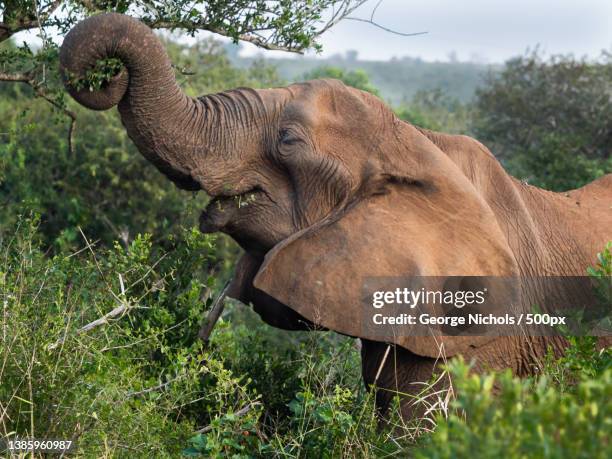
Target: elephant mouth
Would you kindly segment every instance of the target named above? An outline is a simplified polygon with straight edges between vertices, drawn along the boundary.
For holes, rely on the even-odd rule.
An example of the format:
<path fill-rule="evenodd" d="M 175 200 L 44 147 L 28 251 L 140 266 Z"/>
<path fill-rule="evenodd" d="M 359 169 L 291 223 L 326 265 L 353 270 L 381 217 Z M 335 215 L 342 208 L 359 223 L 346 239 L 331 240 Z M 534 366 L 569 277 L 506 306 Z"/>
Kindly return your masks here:
<path fill-rule="evenodd" d="M 222 231 L 234 218 L 237 214 L 255 202 L 258 196 L 265 192 L 260 187 L 256 186 L 243 192 L 234 194 L 224 194 L 213 197 L 200 216 L 200 231 L 204 233 L 212 233 Z"/>

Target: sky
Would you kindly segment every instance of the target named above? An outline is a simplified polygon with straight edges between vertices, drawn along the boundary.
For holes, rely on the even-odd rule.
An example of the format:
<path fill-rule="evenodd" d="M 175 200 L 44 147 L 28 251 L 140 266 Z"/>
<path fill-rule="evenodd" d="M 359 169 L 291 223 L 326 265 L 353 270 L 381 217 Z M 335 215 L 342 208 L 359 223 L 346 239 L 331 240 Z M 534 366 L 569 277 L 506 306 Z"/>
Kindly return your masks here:
<path fill-rule="evenodd" d="M 404 37 L 386 32 L 371 25 L 355 21 L 343 21 L 321 37 L 320 42 L 323 46 L 322 58 L 354 49 L 359 50 L 359 59 L 374 60 L 387 60 L 393 57 L 411 56 L 430 61 L 449 61 L 453 55 L 460 61 L 473 60 L 489 63 L 502 62 L 537 46 L 548 54 L 571 53 L 578 57 L 587 56 L 595 58 L 605 49 L 612 52 L 612 0 L 383 0 L 376 12 L 374 20 L 385 27 L 405 33 L 428 32 L 422 36 Z M 377 0 L 371 0 L 353 13 L 354 17 L 369 18 Z M 262 51 L 246 45 L 242 54 L 252 55 Z M 287 57 L 287 53 L 271 53 L 266 50 L 265 55 Z"/>
<path fill-rule="evenodd" d="M 612 51 L 612 0 L 383 0 L 375 12 L 374 21 L 387 28 L 405 33 L 427 32 L 423 35 L 406 37 L 390 33 L 363 22 L 345 20 L 324 34 L 319 41 L 323 47 L 323 53 L 307 52 L 312 56 L 323 58 L 356 49 L 361 60 L 387 60 L 404 56 L 417 57 L 427 61 L 448 61 L 453 59 L 486 63 L 500 63 L 537 46 L 547 54 L 573 54 L 578 57 L 598 58 L 603 50 Z M 249 44 L 242 44 L 242 54 L 289 58 L 296 57 L 292 53 L 264 51 Z M 369 0 L 350 16 L 368 19 L 379 0 Z M 34 32 L 20 33 L 17 39 L 37 43 Z M 202 33 L 220 39 L 218 35 Z"/>

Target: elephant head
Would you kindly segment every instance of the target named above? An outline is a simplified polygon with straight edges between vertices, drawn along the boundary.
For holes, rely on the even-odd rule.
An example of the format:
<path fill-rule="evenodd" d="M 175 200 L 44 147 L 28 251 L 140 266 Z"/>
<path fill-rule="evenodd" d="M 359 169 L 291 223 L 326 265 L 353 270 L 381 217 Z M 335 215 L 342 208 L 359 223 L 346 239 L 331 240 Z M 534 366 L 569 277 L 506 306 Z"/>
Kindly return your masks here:
<path fill-rule="evenodd" d="M 99 91 L 67 87 L 74 98 L 87 107 L 104 110 L 117 104 L 126 130 L 143 155 L 180 187 L 191 190 L 202 189 L 213 198 L 200 219 L 203 232 L 225 231 L 247 251 L 237 275 L 234 295 L 252 302 L 275 325 L 293 328 L 284 322 L 304 318 L 312 323 L 354 336 L 362 336 L 356 317 L 363 278 L 378 276 L 412 276 L 514 275 L 517 263 L 489 204 L 464 168 L 425 132 L 398 119 L 378 98 L 334 80 L 318 80 L 276 89 L 240 89 L 191 99 L 177 86 L 171 64 L 160 42 L 146 26 L 128 17 L 116 14 L 103 14 L 82 21 L 67 36 L 60 52 L 61 66 L 65 75 L 82 75 L 102 58 L 120 58 L 125 68 Z M 396 343 L 420 355 L 437 356 L 435 342 L 403 337 Z M 448 338 L 447 354 L 475 345 L 473 339 Z M 483 160 L 488 165 L 497 164 L 489 153 Z"/>

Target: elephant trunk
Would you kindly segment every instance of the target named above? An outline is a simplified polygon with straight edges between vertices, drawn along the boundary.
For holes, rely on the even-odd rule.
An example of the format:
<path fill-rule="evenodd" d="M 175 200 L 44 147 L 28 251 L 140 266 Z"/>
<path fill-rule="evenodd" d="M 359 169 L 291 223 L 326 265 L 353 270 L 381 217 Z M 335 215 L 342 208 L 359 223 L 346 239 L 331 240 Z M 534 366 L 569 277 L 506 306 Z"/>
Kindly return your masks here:
<path fill-rule="evenodd" d="M 76 25 L 66 37 L 60 51 L 60 67 L 68 92 L 82 105 L 95 110 L 105 110 L 117 105 L 128 134 L 143 155 L 181 188 L 192 190 L 203 188 L 203 184 L 194 177 L 196 168 L 196 157 L 208 151 L 198 134 L 208 130 L 204 124 L 213 122 L 210 107 L 184 94 L 178 85 L 168 56 L 159 40 L 147 26 L 136 20 L 120 14 L 110 13 L 92 16 Z M 99 61 L 115 57 L 123 64 L 122 70 L 98 89 L 84 87 L 74 82 L 82 81 L 87 72 L 95 69 Z"/>

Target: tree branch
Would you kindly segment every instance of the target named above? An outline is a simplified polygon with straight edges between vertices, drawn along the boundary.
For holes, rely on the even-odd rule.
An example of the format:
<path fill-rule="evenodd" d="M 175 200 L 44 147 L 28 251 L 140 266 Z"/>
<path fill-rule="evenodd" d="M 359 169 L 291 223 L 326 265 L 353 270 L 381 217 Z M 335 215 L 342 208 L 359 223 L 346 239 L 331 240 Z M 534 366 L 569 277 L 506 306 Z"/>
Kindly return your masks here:
<path fill-rule="evenodd" d="M 216 27 L 204 21 L 195 21 L 187 20 L 169 21 L 162 19 L 153 19 L 142 17 L 139 19 L 153 29 L 184 29 L 189 31 L 202 30 L 207 31 L 230 38 L 250 43 L 263 49 L 303 54 L 305 49 L 299 46 L 293 46 L 290 44 L 280 44 L 274 39 L 278 36 L 274 33 L 268 37 L 260 36 L 254 32 L 261 31 L 270 31 L 274 29 L 263 27 L 260 29 L 251 28 L 237 35 L 232 34 L 227 30 L 220 27 Z M 369 0 L 343 0 L 339 8 L 333 11 L 331 18 L 317 31 L 312 36 L 313 41 L 345 18 Z M 81 3 L 90 2 L 90 0 L 81 0 Z M 272 14 L 273 12 L 269 10 L 266 12 Z"/>
<path fill-rule="evenodd" d="M 379 24 L 374 21 L 374 17 L 378 9 L 383 2 L 383 0 L 379 0 L 374 7 L 372 11 L 369 19 L 356 18 L 345 16 L 344 19 L 349 20 L 367 23 L 383 30 L 390 33 L 406 37 L 427 34 L 427 32 L 406 33 L 393 30 Z"/>
<path fill-rule="evenodd" d="M 406 33 L 397 31 L 390 29 L 375 22 L 370 19 L 356 18 L 350 17 L 346 17 L 343 19 L 348 20 L 362 22 L 367 23 L 383 30 L 390 33 L 401 36 L 407 37 L 423 35 L 429 32 L 423 31 L 424 32 Z"/>
<path fill-rule="evenodd" d="M 251 409 L 261 404 L 258 400 L 253 402 L 248 404 L 234 413 L 233 414 L 237 417 L 241 417 L 248 413 Z M 195 433 L 199 433 L 200 434 L 209 432 L 213 430 L 213 425 L 209 425 L 195 431 Z"/>
<path fill-rule="evenodd" d="M 76 334 L 80 334 L 102 325 L 108 324 L 110 320 L 118 316 L 123 314 L 131 308 L 127 303 L 122 303 L 111 311 L 103 316 L 91 322 L 77 330 Z M 58 340 L 54 343 L 50 344 L 48 347 L 49 350 L 53 350 L 65 342 L 66 335 Z"/>
<path fill-rule="evenodd" d="M 138 391 L 133 392 L 129 392 L 125 397 L 135 397 L 140 396 L 145 394 L 163 389 L 171 384 L 184 377 L 184 374 L 180 374 L 180 375 L 166 382 L 153 387 L 151 387 Z"/>
<path fill-rule="evenodd" d="M 219 28 L 211 27 L 204 24 L 198 24 L 190 23 L 159 20 L 151 21 L 144 18 L 139 19 L 152 29 L 167 29 L 172 30 L 176 29 L 197 30 L 202 30 L 210 32 L 230 38 L 234 38 L 226 30 Z M 258 47 L 268 50 L 283 51 L 301 54 L 305 53 L 303 49 L 280 45 L 272 43 L 261 37 L 248 33 L 237 36 L 238 40 L 251 43 Z"/>
<path fill-rule="evenodd" d="M 231 282 L 231 278 L 224 286 L 218 297 L 216 299 L 212 307 L 200 329 L 198 336 L 201 340 L 207 343 L 214 328 L 224 308 L 224 301 Z"/>
<path fill-rule="evenodd" d="M 0 73 L 0 81 L 17 82 L 22 82 L 28 84 L 30 84 L 31 79 L 29 75 L 27 74 L 21 73 L 9 74 L 1 72 Z"/>
<path fill-rule="evenodd" d="M 48 102 L 70 119 L 70 125 L 68 131 L 68 152 L 72 157 L 74 154 L 74 134 L 76 127 L 76 122 L 77 118 L 76 114 L 49 96 L 44 89 L 30 74 L 22 73 L 16 73 L 12 74 L 0 72 L 0 81 L 15 82 L 20 82 L 26 84 L 32 88 L 36 96 L 41 98 Z"/>
<path fill-rule="evenodd" d="M 67 134 L 68 140 L 68 153 L 73 157 L 75 153 L 74 140 L 74 134 L 76 127 L 76 123 L 77 119 L 76 114 L 72 111 L 63 106 L 56 101 L 49 97 L 39 86 L 35 86 L 31 85 L 38 97 L 42 98 L 54 106 L 61 111 L 70 119 L 70 123 Z"/>
<path fill-rule="evenodd" d="M 19 32 L 36 28 L 40 28 L 44 26 L 44 22 L 54 13 L 64 0 L 55 0 L 47 6 L 44 11 L 41 10 L 37 12 L 36 17 L 22 16 L 11 24 L 11 23 L 4 22 L 0 23 L 0 42 L 5 41 L 13 35 Z M 4 17 L 5 18 L 10 15 L 5 10 Z"/>
<path fill-rule="evenodd" d="M 337 10 L 333 12 L 332 17 L 328 21 L 313 37 L 313 39 L 320 37 L 324 33 L 336 25 L 342 20 L 347 18 L 349 14 L 353 13 L 357 9 L 364 4 L 370 0 L 360 0 L 351 7 L 351 1 L 347 1 L 343 2 L 342 6 Z"/>

